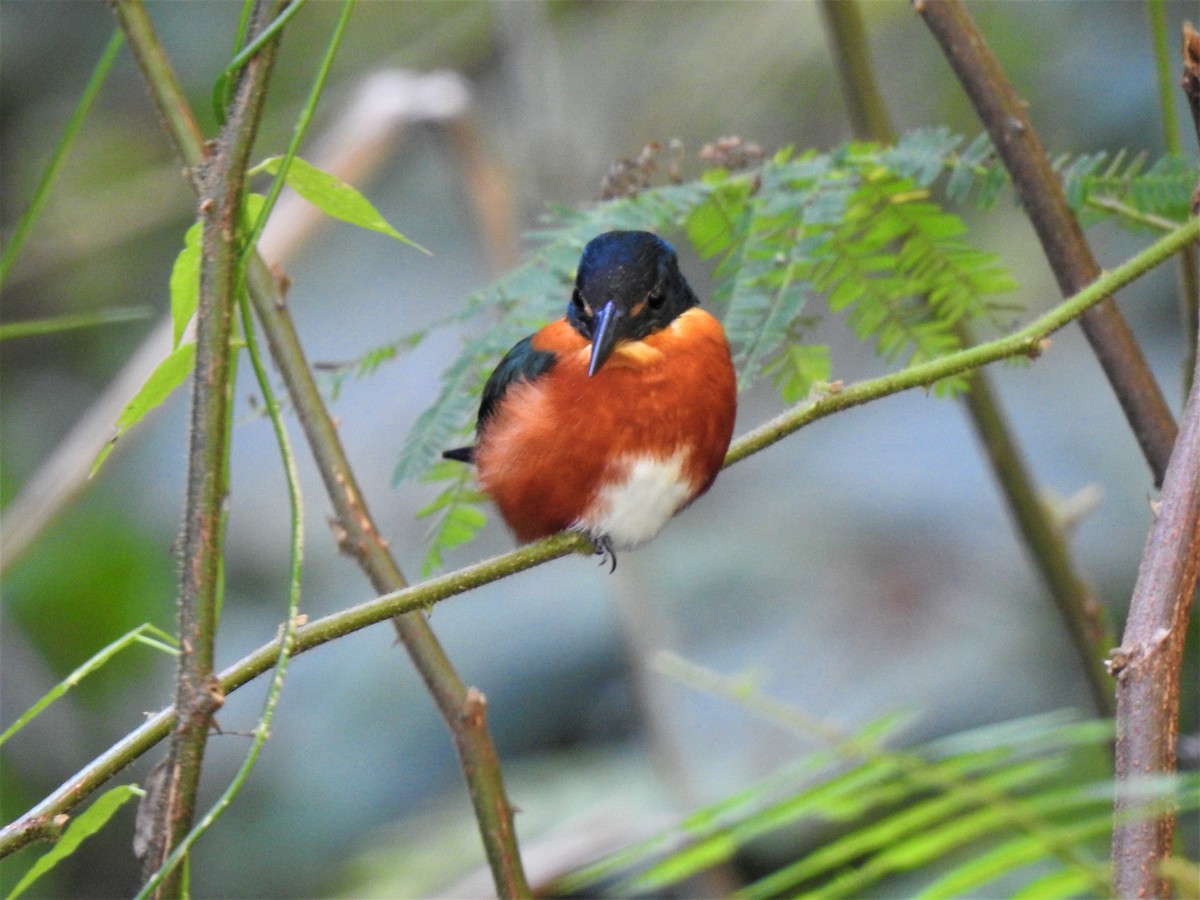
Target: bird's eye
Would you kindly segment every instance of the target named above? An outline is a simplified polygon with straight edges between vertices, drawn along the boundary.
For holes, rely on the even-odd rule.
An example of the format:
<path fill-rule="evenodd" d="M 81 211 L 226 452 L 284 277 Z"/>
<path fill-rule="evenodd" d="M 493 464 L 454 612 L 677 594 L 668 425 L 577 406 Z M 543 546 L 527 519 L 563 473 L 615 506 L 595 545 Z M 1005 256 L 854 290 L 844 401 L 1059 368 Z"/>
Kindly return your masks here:
<path fill-rule="evenodd" d="M 572 292 L 571 302 L 577 311 L 583 312 L 585 310 L 585 306 L 580 290 L 576 289 Z"/>
<path fill-rule="evenodd" d="M 661 288 L 656 288 L 647 295 L 647 303 L 652 310 L 656 310 L 661 309 L 665 302 L 666 298 L 666 292 Z"/>

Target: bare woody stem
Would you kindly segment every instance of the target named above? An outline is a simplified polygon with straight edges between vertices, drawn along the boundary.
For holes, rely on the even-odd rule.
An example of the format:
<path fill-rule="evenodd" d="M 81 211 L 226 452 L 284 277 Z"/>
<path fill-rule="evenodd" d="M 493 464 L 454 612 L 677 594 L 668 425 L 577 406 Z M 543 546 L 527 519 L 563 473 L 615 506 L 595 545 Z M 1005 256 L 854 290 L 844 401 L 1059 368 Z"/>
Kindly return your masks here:
<path fill-rule="evenodd" d="M 1064 296 L 1069 296 L 1096 279 L 1099 268 L 1068 205 L 1062 185 L 1033 128 L 1026 109 L 961 0 L 914 0 L 914 6 L 936 39 L 987 130 L 1031 222 Z M 1115 392 L 1157 483 L 1161 485 L 1177 429 L 1169 408 L 1133 336 L 1113 299 L 1108 298 L 1081 318 L 1083 330 Z"/>
<path fill-rule="evenodd" d="M 1195 315 L 1197 298 L 1191 296 L 1188 335 L 1194 365 L 1181 429 L 1167 470 L 1155 519 L 1148 535 L 1130 605 L 1122 645 L 1111 653 L 1110 667 L 1117 680 L 1117 718 L 1116 771 L 1118 782 L 1112 850 L 1114 894 L 1122 897 L 1171 896 L 1171 884 L 1162 874 L 1161 865 L 1171 854 L 1176 819 L 1170 811 L 1146 816 L 1138 799 L 1138 779 L 1175 771 L 1181 679 L 1186 635 L 1200 567 L 1200 363 L 1195 363 L 1195 347 L 1200 338 Z M 1200 138 L 1200 37 L 1188 22 L 1183 29 L 1183 86 Z M 1152 3 L 1151 10 L 1162 16 L 1161 3 Z"/>
<path fill-rule="evenodd" d="M 1113 838 L 1114 892 L 1119 897 L 1166 897 L 1171 895 L 1170 883 L 1160 873 L 1160 864 L 1170 856 L 1175 824 L 1173 812 L 1137 815 L 1142 802 L 1138 797 L 1138 780 L 1175 771 L 1181 673 L 1188 622 L 1200 567 L 1200 375 L 1197 371 L 1182 419 L 1182 428 L 1166 473 L 1157 514 L 1146 541 L 1121 646 L 1113 651 L 1110 666 L 1117 680 L 1116 819 Z"/>
<path fill-rule="evenodd" d="M 277 41 L 268 42 L 240 73 L 230 116 L 219 137 L 204 148 L 195 169 L 203 231 L 189 453 L 188 482 L 181 549 L 181 573 L 179 589 L 179 629 L 180 649 L 176 695 L 177 723 L 166 765 L 146 805 L 148 847 L 143 859 L 144 873 L 153 875 L 192 827 L 206 743 L 214 713 L 224 700 L 213 670 L 219 604 L 229 443 L 232 312 L 235 298 L 238 245 L 237 237 L 245 170 L 259 121 Z M 187 892 L 178 867 L 163 879 L 156 896 L 181 896 Z M 260 0 L 254 11 L 254 29 L 263 28 L 279 0 Z"/>
<path fill-rule="evenodd" d="M 1195 220 L 1171 233 L 1101 278 L 1097 282 L 1011 335 L 897 372 L 828 392 L 814 400 L 797 405 L 736 440 L 726 458 L 726 466 L 733 465 L 821 418 L 895 393 L 932 384 L 941 379 L 1014 356 L 1039 354 L 1050 334 L 1068 324 L 1104 297 L 1170 258 L 1181 246 L 1200 237 L 1200 220 Z M 295 655 L 400 614 L 426 609 L 441 601 L 571 553 L 592 551 L 589 543 L 578 534 L 564 533 L 310 622 L 295 630 Z M 165 737 L 174 723 L 174 708 L 163 711 L 98 757 L 32 809 L 0 831 L 0 857 L 55 833 L 55 818 L 70 811 L 98 787 Z M 264 645 L 220 674 L 220 686 L 227 694 L 271 668 L 278 658 L 279 640 Z"/>
<path fill-rule="evenodd" d="M 318 389 L 291 320 L 278 281 L 256 253 L 248 261 L 247 287 L 273 358 L 282 375 L 335 510 L 340 548 L 355 558 L 378 593 L 402 590 L 407 583 L 374 523 L 331 418 Z M 516 842 L 512 810 L 506 795 L 498 759 L 486 722 L 486 700 L 478 690 L 470 689 L 460 679 L 429 626 L 419 605 L 394 619 L 396 630 L 422 677 L 452 735 L 476 813 L 484 846 L 500 897 L 524 896 L 529 893 Z M 168 132 L 182 158 L 193 159 L 199 152 L 199 138 L 190 109 L 147 19 L 143 27 L 127 30 L 126 38 L 145 75 Z M 117 13 L 125 24 L 124 8 L 145 18 L 138 0 L 116 0 Z"/>
<path fill-rule="evenodd" d="M 1114 710 L 1113 687 L 1103 662 L 1114 639 L 1103 608 L 1078 572 L 1064 531 L 1054 522 L 1050 510 L 1042 500 L 985 369 L 972 372 L 963 399 L 981 445 L 1026 548 L 1066 627 L 1085 673 L 1094 705 L 1100 714 L 1111 715 Z M 871 66 L 859 3 L 854 0 L 822 0 L 821 6 L 855 137 L 884 144 L 894 142 L 895 133 Z M 976 343 L 966 324 L 960 323 L 957 332 L 963 347 Z"/>

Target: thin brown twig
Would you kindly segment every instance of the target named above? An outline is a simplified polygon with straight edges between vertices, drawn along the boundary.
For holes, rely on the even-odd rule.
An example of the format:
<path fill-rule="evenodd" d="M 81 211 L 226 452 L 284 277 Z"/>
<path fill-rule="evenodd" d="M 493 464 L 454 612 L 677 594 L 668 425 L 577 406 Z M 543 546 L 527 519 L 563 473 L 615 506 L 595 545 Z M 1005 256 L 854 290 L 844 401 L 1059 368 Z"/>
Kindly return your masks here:
<path fill-rule="evenodd" d="M 914 7 L 935 38 L 975 108 L 1011 178 L 1064 296 L 1069 296 L 1096 279 L 1101 271 L 1067 202 L 1063 187 L 1035 132 L 1027 110 L 961 0 L 914 0 Z M 1161 485 L 1177 430 L 1173 417 L 1137 343 L 1113 299 L 1109 298 L 1081 318 L 1082 328 L 1119 401 L 1154 476 L 1155 485 Z"/>

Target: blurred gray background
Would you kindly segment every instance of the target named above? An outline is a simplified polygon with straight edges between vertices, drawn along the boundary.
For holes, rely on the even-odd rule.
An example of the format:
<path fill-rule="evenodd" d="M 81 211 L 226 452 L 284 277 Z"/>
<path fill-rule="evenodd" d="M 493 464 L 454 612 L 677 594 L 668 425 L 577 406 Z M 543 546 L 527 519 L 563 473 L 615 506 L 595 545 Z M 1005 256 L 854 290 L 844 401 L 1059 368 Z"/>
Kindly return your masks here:
<path fill-rule="evenodd" d="M 431 622 L 464 678 L 485 692 L 532 876 L 594 855 L 762 777 L 815 743 L 657 673 L 654 654 L 667 649 L 723 674 L 752 677 L 762 691 L 811 716 L 848 729 L 894 709 L 916 713 L 912 739 L 1039 711 L 1088 707 L 1088 696 L 1065 634 L 1017 539 L 960 404 L 913 391 L 824 420 L 732 469 L 648 548 L 623 555 L 614 576 L 587 558 L 568 558 L 438 605 Z M 374 74 L 395 69 L 456 72 L 468 87 L 475 148 L 512 201 L 487 207 L 523 233 L 549 205 L 591 202 L 611 161 L 635 156 L 647 142 L 681 140 L 690 176 L 703 143 L 734 134 L 766 147 L 832 148 L 850 137 L 817 5 L 809 3 L 449 2 L 365 3 L 357 7 L 304 154 L 345 133 L 339 121 Z M 387 623 L 294 660 L 265 754 L 237 804 L 198 847 L 197 896 L 415 895 L 444 889 L 483 864 L 468 801 L 447 734 Z M 145 320 L 2 344 L 0 496 L 8 505 L 167 310 L 167 278 L 195 205 L 128 54 L 122 52 L 2 297 L 4 322 L 134 305 L 153 311 Z M 101 646 L 144 620 L 174 629 L 174 558 L 184 490 L 187 398 L 182 392 L 122 443 L 101 474 L 4 572 L 0 610 L 4 725 Z M 395 226 L 432 251 L 431 258 L 350 226 L 326 223 L 287 262 L 292 310 L 311 360 L 340 363 L 451 313 L 521 250 L 487 238 L 461 130 L 419 121 L 389 133 L 358 184 Z M 1067 328 L 1034 366 L 992 368 L 1002 400 L 1042 488 L 1061 498 L 1102 497 L 1076 531 L 1077 558 L 1119 624 L 1150 520 L 1151 476 L 1078 329 Z M 970 7 L 1024 98 L 1049 151 L 1163 150 L 1146 9 L 1140 2 L 989 3 Z M 0 224 L 8 237 L 114 25 L 105 3 L 2 0 L 0 11 Z M 288 506 L 272 433 L 246 399 L 257 391 L 243 366 L 232 467 L 227 596 L 217 655 L 222 666 L 272 638 L 285 608 Z M 333 411 L 373 511 L 410 579 L 419 575 L 428 524 L 414 514 L 435 495 L 430 485 L 390 483 L 400 447 L 462 337 L 449 328 L 340 394 Z M 173 696 L 171 661 L 135 647 L 5 747 L 0 800 L 8 822 Z M 873 59 L 898 130 L 943 124 L 972 137 L 980 128 L 935 45 L 906 3 L 863 4 Z M 229 56 L 239 3 L 150 3 L 148 8 L 208 132 L 210 84 Z M 302 611 L 314 618 L 370 598 L 367 581 L 332 545 L 325 495 L 293 421 L 304 481 L 308 544 Z M 288 27 L 256 155 L 281 153 L 340 4 L 310 3 Z M 1182 337 L 1173 267 L 1163 267 L 1118 298 L 1176 411 L 1180 407 Z M 1023 285 L 1017 297 L 1032 315 L 1056 303 L 1055 285 L 1027 223 L 1006 195 L 994 213 L 965 212 L 975 243 L 999 253 Z M 76 897 L 129 894 L 137 882 L 128 850 L 133 813 L 126 809 L 43 889 Z M 263 691 L 256 684 L 229 698 L 205 781 L 213 798 L 244 755 Z M 832 345 L 834 376 L 850 382 L 881 370 L 832 315 L 818 333 Z M 1116 264 L 1147 241 L 1103 226 L 1088 233 L 1102 265 Z M 766 384 L 742 396 L 739 434 L 783 408 Z M 513 546 L 498 520 L 476 542 L 449 556 L 451 567 Z M 1171 34 L 1200 11 L 1194 3 L 1167 3 Z M 33 852 L 0 865 L 2 883 L 11 888 Z M 688 276 L 706 286 L 707 265 L 686 254 Z M 155 754 L 121 777 L 141 780 Z"/>

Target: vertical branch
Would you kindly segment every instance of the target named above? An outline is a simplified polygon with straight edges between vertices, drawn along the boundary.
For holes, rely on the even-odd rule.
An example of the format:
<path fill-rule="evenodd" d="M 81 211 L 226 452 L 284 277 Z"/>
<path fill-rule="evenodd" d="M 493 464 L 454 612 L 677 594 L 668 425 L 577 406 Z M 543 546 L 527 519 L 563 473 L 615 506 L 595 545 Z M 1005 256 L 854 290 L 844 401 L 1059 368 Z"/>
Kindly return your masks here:
<path fill-rule="evenodd" d="M 388 593 L 404 587 L 407 583 L 373 520 L 296 334 L 280 285 L 257 252 L 248 260 L 247 285 L 253 306 L 311 448 L 337 516 L 340 548 L 356 559 L 378 593 Z M 529 892 L 516 840 L 512 808 L 506 795 L 498 757 L 487 726 L 485 695 L 462 682 L 421 611 L 395 617 L 394 625 L 451 733 L 469 791 L 498 894 L 504 897 L 528 896 Z M 117 12 L 169 134 L 184 160 L 200 158 L 200 139 L 187 102 L 138 0 L 116 0 Z M 193 177 L 192 183 L 199 191 L 201 184 Z"/>
<path fill-rule="evenodd" d="M 277 41 L 270 41 L 241 71 L 228 121 L 217 139 L 204 147 L 195 171 L 204 228 L 197 321 L 196 362 L 193 383 L 187 494 L 182 537 L 179 600 L 180 653 L 176 697 L 177 723 L 166 765 L 150 803 L 149 848 L 142 862 L 147 875 L 155 872 L 192 827 L 206 741 L 214 713 L 224 700 L 212 668 L 217 625 L 228 465 L 232 314 L 237 272 L 239 218 L 245 172 L 261 112 Z M 177 896 L 187 891 L 178 867 L 163 879 L 157 895 Z M 262 29 L 279 0 L 259 0 L 255 9 L 255 28 Z M 149 25 L 138 2 L 124 2 L 122 22 L 140 18 L 142 28 Z"/>
<path fill-rule="evenodd" d="M 971 372 L 964 400 L 978 437 L 1026 547 L 1067 629 L 1084 670 L 1094 705 L 1101 714 L 1113 713 L 1112 684 L 1103 662 L 1113 639 L 1104 610 L 1076 569 L 1066 536 L 1042 501 L 1027 464 L 992 387 L 990 375 L 981 369 Z M 894 142 L 894 131 L 870 64 L 858 3 L 853 0 L 821 0 L 823 10 L 856 138 L 885 143 Z M 967 326 L 960 323 L 957 333 L 964 348 L 976 343 Z"/>
<path fill-rule="evenodd" d="M 914 6 L 934 36 L 975 108 L 1012 179 L 1013 185 L 1033 226 L 1064 296 L 1069 296 L 1095 280 L 1101 272 L 1068 205 L 1063 187 L 1033 128 L 1025 105 L 1013 88 L 961 0 L 914 0 Z M 1111 296 L 1081 317 L 1082 328 L 1110 382 L 1158 484 L 1162 481 L 1177 431 L 1173 417 L 1137 343 Z"/>
<path fill-rule="evenodd" d="M 1183 417 L 1181 432 L 1167 470 L 1157 512 L 1144 549 L 1121 646 L 1112 652 L 1110 667 L 1117 680 L 1117 718 L 1116 771 L 1118 787 L 1113 845 L 1114 893 L 1120 897 L 1170 896 L 1170 884 L 1160 873 L 1160 865 L 1170 854 L 1176 818 L 1170 811 L 1153 815 L 1141 810 L 1137 780 L 1175 771 L 1181 672 L 1186 632 L 1200 566 L 1200 376 L 1197 372 Z"/>

